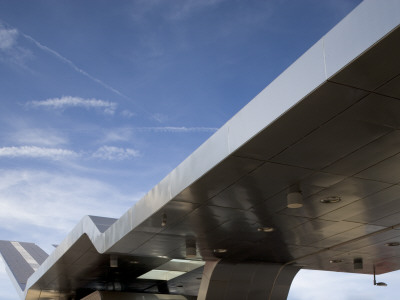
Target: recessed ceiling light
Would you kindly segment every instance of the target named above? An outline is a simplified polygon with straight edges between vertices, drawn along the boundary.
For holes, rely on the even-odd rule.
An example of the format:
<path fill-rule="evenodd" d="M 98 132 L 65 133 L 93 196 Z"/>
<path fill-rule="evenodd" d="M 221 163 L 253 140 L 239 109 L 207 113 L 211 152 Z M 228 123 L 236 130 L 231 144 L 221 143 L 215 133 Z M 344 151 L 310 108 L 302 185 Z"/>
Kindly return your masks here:
<path fill-rule="evenodd" d="M 129 264 L 139 264 L 139 262 L 135 260 L 133 260 L 129 262 L 131 263 Z"/>
<path fill-rule="evenodd" d="M 221 248 L 217 249 L 214 249 L 213 252 L 216 253 L 220 254 L 225 253 L 229 250 L 226 249 Z"/>
<path fill-rule="evenodd" d="M 260 227 L 256 230 L 259 232 L 273 232 L 275 229 L 272 227 Z"/>
<path fill-rule="evenodd" d="M 341 201 L 341 198 L 338 196 L 329 196 L 331 197 L 327 197 L 320 200 L 321 203 L 337 203 Z"/>
<path fill-rule="evenodd" d="M 301 193 L 302 192 L 296 191 L 298 192 L 292 192 L 287 194 L 287 207 L 290 208 L 294 209 L 303 207 L 303 197 Z"/>
<path fill-rule="evenodd" d="M 167 222 L 167 216 L 164 212 L 162 216 L 161 226 L 164 227 L 166 226 Z"/>
<path fill-rule="evenodd" d="M 192 259 L 197 257 L 196 241 L 193 239 L 187 239 L 186 242 L 186 258 Z"/>
<path fill-rule="evenodd" d="M 393 247 L 400 246 L 400 242 L 388 242 L 390 243 L 386 243 L 385 246 Z"/>
<path fill-rule="evenodd" d="M 116 255 L 110 255 L 110 267 L 113 268 L 117 268 L 118 266 L 118 256 Z"/>
<path fill-rule="evenodd" d="M 333 264 L 341 263 L 344 261 L 340 259 L 333 259 L 329 261 L 332 265 Z"/>
<path fill-rule="evenodd" d="M 158 258 L 165 258 L 165 259 L 169 257 L 167 256 L 158 256 Z"/>

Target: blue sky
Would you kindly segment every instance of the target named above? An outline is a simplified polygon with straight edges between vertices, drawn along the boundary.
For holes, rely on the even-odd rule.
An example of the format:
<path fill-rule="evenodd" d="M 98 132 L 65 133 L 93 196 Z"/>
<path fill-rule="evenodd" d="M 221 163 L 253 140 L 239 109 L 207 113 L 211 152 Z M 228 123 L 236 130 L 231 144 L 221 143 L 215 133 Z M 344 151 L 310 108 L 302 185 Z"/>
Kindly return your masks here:
<path fill-rule="evenodd" d="M 59 243 L 78 221 L 86 214 L 119 217 L 175 167 L 356 6 L 360 0 L 196 0 L 68 1 L 27 1 L 0 0 L 0 208 L 0 239 L 35 242 L 47 251 L 53 250 L 51 244 Z M 385 289 L 373 287 L 370 276 L 301 271 L 294 282 L 288 299 L 390 299 L 398 292 L 394 286 L 400 277 L 396 272 L 379 278 L 393 284 Z M 17 295 L 0 265 L 0 300 L 16 300 Z"/>

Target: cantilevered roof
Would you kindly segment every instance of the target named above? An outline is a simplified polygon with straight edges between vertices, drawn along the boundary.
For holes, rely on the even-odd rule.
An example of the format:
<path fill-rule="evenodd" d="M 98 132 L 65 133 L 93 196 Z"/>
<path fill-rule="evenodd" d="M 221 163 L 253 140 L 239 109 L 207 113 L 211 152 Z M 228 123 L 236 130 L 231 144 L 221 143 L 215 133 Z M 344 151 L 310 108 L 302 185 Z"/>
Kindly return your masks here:
<path fill-rule="evenodd" d="M 120 282 L 123 290 L 142 292 L 163 289 L 165 283 L 149 279 L 137 279 L 143 274 L 164 264 L 172 259 L 185 259 L 187 244 L 196 246 L 196 259 L 206 261 L 222 258 L 226 260 L 272 262 L 299 265 L 309 269 L 364 273 L 372 273 L 374 264 L 378 274 L 400 269 L 399 248 L 388 246 L 393 242 L 400 242 L 400 65 L 400 2 L 396 0 L 375 1 L 371 0 L 362 3 L 267 87 L 118 220 L 96 219 L 85 217 L 29 279 L 25 293 L 27 299 L 40 299 L 47 295 L 70 295 L 78 290 L 89 289 L 105 290 L 109 282 Z M 195 270 L 168 282 L 170 291 L 185 295 L 196 295 L 201 271 Z M 301 191 L 305 206 L 295 209 L 287 208 L 287 194 L 292 191 Z M 118 273 L 110 268 L 110 254 L 118 256 Z M 355 269 L 352 261 L 359 258 L 363 259 L 363 269 Z M 330 196 L 341 200 L 336 203 L 321 203 Z M 270 226 L 275 230 L 267 233 L 257 229 Z"/>

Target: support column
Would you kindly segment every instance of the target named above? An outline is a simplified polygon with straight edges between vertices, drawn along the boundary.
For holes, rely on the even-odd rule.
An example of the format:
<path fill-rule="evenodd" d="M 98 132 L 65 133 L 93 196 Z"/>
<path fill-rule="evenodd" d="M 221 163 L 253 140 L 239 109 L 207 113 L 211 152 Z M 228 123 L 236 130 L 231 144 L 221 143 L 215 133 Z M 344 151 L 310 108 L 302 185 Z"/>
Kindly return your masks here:
<path fill-rule="evenodd" d="M 289 292 L 292 281 L 300 268 L 281 264 L 265 263 L 233 263 L 222 261 L 216 262 L 207 262 L 205 266 L 198 296 L 198 300 L 286 300 Z"/>

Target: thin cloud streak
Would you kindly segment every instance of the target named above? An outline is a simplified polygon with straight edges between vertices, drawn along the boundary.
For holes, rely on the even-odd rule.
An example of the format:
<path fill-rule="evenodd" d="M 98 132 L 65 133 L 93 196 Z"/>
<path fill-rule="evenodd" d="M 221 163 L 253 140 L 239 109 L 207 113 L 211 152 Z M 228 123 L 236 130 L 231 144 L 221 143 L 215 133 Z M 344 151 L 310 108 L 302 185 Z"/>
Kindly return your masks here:
<path fill-rule="evenodd" d="M 74 151 L 66 149 L 54 148 L 31 146 L 21 146 L 19 147 L 13 146 L 9 147 L 4 147 L 0 148 L 0 158 L 44 158 L 56 160 L 59 160 L 67 158 L 77 158 L 75 157 L 92 158 L 113 161 L 118 161 L 127 160 L 141 156 L 139 151 L 135 149 L 129 148 L 123 148 L 112 146 L 102 146 L 95 151 L 94 152 L 78 153 Z"/>
<path fill-rule="evenodd" d="M 68 65 L 74 70 L 79 73 L 102 86 L 112 92 L 127 100 L 132 101 L 132 99 L 117 89 L 108 84 L 101 80 L 93 76 L 84 70 L 80 68 L 73 62 L 56 51 L 42 44 L 38 41 L 32 37 L 18 30 L 19 34 L 34 44 L 40 49 L 58 58 L 59 60 Z M 147 110 L 141 106 L 136 103 L 136 106 L 145 113 L 151 117 L 153 115 Z"/>
<path fill-rule="evenodd" d="M 92 157 L 101 159 L 106 160 L 115 160 L 119 161 L 134 158 L 140 156 L 140 154 L 138 150 L 127 148 L 120 148 L 112 146 L 102 146 L 94 153 L 93 153 Z"/>
<path fill-rule="evenodd" d="M 14 144 L 23 145 L 27 145 L 43 147 L 51 147 L 53 148 L 62 145 L 68 144 L 68 139 L 64 135 L 60 135 L 56 130 L 49 129 L 31 128 L 24 128 L 11 133 L 7 135 L 8 139 Z"/>
<path fill-rule="evenodd" d="M 146 132 L 146 131 L 151 132 L 158 132 L 177 133 L 183 133 L 204 132 L 214 132 L 218 130 L 218 128 L 210 127 L 181 127 L 169 126 L 166 126 L 162 127 L 140 127 L 134 128 L 135 131 L 139 131 Z"/>
<path fill-rule="evenodd" d="M 107 130 L 104 132 L 104 136 L 99 142 L 104 144 L 111 142 L 122 142 L 120 141 L 126 142 L 132 140 L 133 133 L 157 133 L 179 134 L 194 133 L 212 133 L 216 132 L 219 128 L 209 127 L 190 127 L 180 126 L 182 127 L 174 126 L 166 126 L 162 127 L 128 127 L 116 128 L 111 130 Z"/>
<path fill-rule="evenodd" d="M 97 108 L 104 109 L 104 112 L 110 114 L 114 114 L 116 109 L 117 104 L 116 103 L 98 99 L 84 99 L 79 97 L 66 96 L 59 98 L 52 98 L 40 101 L 32 101 L 27 104 L 34 107 L 46 107 L 56 109 L 62 109 L 68 107 L 76 107 L 93 108 Z"/>
<path fill-rule="evenodd" d="M 73 151 L 64 149 L 54 148 L 48 148 L 33 146 L 22 146 L 20 147 L 4 147 L 0 148 L 0 158 L 2 157 L 19 158 L 17 157 L 24 158 L 49 158 L 54 160 L 58 160 L 64 158 L 76 157 L 80 155 Z"/>
<path fill-rule="evenodd" d="M 162 127 L 122 127 L 118 128 L 108 129 L 103 132 L 104 136 L 97 142 L 104 144 L 108 143 L 121 142 L 126 142 L 132 140 L 134 133 L 153 133 L 157 134 L 161 133 L 174 134 L 199 133 L 212 133 L 216 132 L 219 128 L 211 127 L 196 127 L 174 126 L 166 126 Z"/>
<path fill-rule="evenodd" d="M 121 113 L 122 116 L 127 118 L 131 118 L 131 117 L 135 116 L 135 113 L 132 112 L 128 110 L 123 110 Z"/>
<path fill-rule="evenodd" d="M 19 34 L 34 44 L 40 49 L 46 52 L 51 54 L 56 57 L 63 62 L 68 65 L 77 72 L 97 83 L 116 94 L 128 100 L 132 100 L 120 91 L 99 79 L 91 75 L 87 72 L 79 67 L 70 60 L 60 54 L 56 51 L 42 44 L 32 37 L 20 31 L 15 28 L 10 29 L 6 29 L 0 28 L 0 49 L 3 50 L 7 49 L 11 47 L 15 44 L 17 36 Z M 2 23 L 6 23 L 0 20 Z"/>
<path fill-rule="evenodd" d="M 60 54 L 56 51 L 42 44 L 30 36 L 21 32 L 20 33 L 21 35 L 33 43 L 39 48 L 44 51 L 45 51 L 53 55 L 68 65 L 72 68 L 77 72 L 97 83 L 109 90 L 122 97 L 128 100 L 130 100 L 130 98 L 118 90 L 107 84 L 101 80 L 91 75 L 87 72 L 76 65 L 70 60 Z"/>

